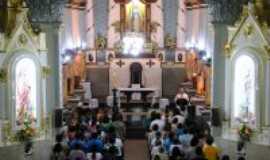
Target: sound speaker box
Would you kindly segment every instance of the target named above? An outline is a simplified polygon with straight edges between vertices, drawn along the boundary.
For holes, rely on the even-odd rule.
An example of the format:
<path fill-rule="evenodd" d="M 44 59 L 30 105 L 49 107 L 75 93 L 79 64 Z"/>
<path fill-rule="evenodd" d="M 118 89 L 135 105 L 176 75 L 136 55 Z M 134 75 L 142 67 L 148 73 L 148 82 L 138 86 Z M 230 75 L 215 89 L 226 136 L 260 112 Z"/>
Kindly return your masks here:
<path fill-rule="evenodd" d="M 55 112 L 55 127 L 57 128 L 61 128 L 63 123 L 63 113 L 62 109 L 56 109 Z"/>

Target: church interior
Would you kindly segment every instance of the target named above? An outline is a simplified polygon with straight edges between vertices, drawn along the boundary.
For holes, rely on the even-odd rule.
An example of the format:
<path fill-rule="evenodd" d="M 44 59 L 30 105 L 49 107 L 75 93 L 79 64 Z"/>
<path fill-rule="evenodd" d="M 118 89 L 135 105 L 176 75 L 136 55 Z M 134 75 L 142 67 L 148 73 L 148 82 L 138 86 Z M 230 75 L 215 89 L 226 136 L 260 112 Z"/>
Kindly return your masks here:
<path fill-rule="evenodd" d="M 270 0 L 264 0 L 0 0 L 0 160 L 7 160 L 257 160 L 269 160 L 270 154 Z"/>

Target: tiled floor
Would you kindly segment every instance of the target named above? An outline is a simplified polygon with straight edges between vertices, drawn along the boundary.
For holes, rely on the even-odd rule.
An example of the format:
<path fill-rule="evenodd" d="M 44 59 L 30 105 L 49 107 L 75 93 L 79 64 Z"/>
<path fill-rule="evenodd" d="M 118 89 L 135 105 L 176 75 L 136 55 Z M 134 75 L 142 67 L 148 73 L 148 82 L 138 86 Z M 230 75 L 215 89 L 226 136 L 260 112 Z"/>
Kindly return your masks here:
<path fill-rule="evenodd" d="M 147 144 L 146 140 L 126 140 L 124 149 L 125 151 L 125 160 L 146 160 L 150 159 L 148 157 L 148 151 Z"/>

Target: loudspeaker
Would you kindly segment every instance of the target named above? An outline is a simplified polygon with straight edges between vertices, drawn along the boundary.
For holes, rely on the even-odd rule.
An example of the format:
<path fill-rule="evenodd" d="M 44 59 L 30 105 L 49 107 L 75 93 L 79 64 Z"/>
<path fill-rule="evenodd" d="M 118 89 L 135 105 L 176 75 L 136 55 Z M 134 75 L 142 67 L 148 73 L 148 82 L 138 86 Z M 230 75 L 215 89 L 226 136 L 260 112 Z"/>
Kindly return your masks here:
<path fill-rule="evenodd" d="M 59 128 L 62 127 L 63 123 L 63 113 L 62 109 L 56 109 L 55 112 L 55 128 Z"/>
<path fill-rule="evenodd" d="M 219 108 L 212 108 L 212 117 L 211 121 L 212 125 L 217 127 L 220 126 L 221 126 L 221 118 Z"/>

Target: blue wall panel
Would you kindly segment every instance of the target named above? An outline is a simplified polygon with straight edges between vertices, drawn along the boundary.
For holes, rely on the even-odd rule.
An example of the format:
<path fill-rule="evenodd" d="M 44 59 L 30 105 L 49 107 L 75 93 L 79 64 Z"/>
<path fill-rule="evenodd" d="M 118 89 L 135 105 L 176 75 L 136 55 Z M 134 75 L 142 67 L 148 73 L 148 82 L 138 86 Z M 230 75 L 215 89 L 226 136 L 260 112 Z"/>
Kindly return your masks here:
<path fill-rule="evenodd" d="M 163 5 L 164 28 L 164 36 L 166 36 L 168 34 L 172 35 L 174 37 L 178 36 L 177 35 L 177 28 L 178 10 L 178 6 L 179 0 L 164 0 L 162 1 Z M 170 50 L 166 50 L 166 57 L 165 55 L 166 60 L 170 61 L 174 61 L 175 57 L 175 51 Z"/>
<path fill-rule="evenodd" d="M 95 24 L 95 28 L 96 36 L 100 35 L 105 37 L 107 36 L 108 26 L 108 10 L 109 0 L 93 0 L 94 2 L 94 12 Z M 106 56 L 105 51 L 99 51 L 99 53 L 97 53 L 97 57 L 96 57 L 98 62 L 104 62 L 106 60 Z"/>

